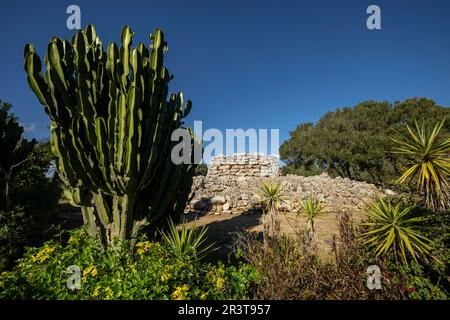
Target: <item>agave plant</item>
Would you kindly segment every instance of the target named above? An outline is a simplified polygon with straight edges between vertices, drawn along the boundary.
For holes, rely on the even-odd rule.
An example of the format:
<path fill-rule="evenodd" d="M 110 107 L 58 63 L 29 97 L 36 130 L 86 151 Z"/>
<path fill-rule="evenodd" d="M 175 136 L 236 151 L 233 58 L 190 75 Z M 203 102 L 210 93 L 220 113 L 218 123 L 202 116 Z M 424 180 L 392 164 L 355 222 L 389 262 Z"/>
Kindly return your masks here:
<path fill-rule="evenodd" d="M 307 223 L 307 230 L 312 240 L 315 236 L 315 233 L 314 220 L 317 216 L 323 213 L 324 213 L 325 207 L 321 204 L 319 199 L 315 198 L 311 195 L 308 199 L 305 200 L 300 203 L 301 212 L 307 215 L 308 222 Z"/>
<path fill-rule="evenodd" d="M 167 231 L 160 231 L 161 235 L 164 241 L 173 251 L 178 257 L 187 257 L 185 256 L 194 257 L 200 260 L 204 258 L 209 254 L 218 249 L 216 248 L 214 243 L 208 244 L 205 243 L 207 239 L 206 237 L 207 227 L 198 228 L 195 224 L 189 229 L 187 228 L 186 224 L 182 224 L 180 232 L 177 228 L 172 219 L 169 219 L 168 224 L 169 226 Z"/>
<path fill-rule="evenodd" d="M 267 237 L 272 230 L 272 235 L 273 237 L 278 230 L 279 232 L 279 222 L 277 217 L 277 213 L 279 208 L 281 204 L 286 202 L 286 199 L 284 195 L 282 184 L 279 182 L 265 181 L 261 183 L 259 194 L 258 194 L 263 204 L 264 212 L 262 219 L 263 219 L 264 235 L 264 240 L 266 243 Z"/>
<path fill-rule="evenodd" d="M 375 256 L 383 255 L 393 250 L 396 260 L 400 254 L 403 264 L 408 265 L 407 252 L 412 256 L 414 260 L 420 255 L 424 256 L 429 254 L 431 249 L 432 241 L 420 234 L 414 225 L 418 222 L 429 219 L 425 217 L 415 218 L 410 217 L 412 206 L 402 207 L 400 200 L 384 200 L 380 195 L 376 200 L 369 204 L 366 213 L 369 221 L 361 224 L 369 227 L 368 231 L 362 234 L 360 240 L 364 241 L 364 244 L 370 245 L 374 250 Z"/>
<path fill-rule="evenodd" d="M 439 139 L 439 133 L 445 121 L 440 121 L 431 131 L 426 129 L 423 123 L 421 127 L 415 122 L 415 130 L 406 125 L 409 135 L 405 136 L 400 134 L 396 137 L 391 138 L 397 145 L 392 152 L 407 156 L 412 160 L 413 164 L 395 183 L 410 183 L 417 175 L 417 192 L 422 193 L 425 197 L 425 205 L 430 209 L 435 210 L 440 208 L 445 209 L 449 204 L 449 187 L 448 178 L 450 174 L 450 136 Z"/>

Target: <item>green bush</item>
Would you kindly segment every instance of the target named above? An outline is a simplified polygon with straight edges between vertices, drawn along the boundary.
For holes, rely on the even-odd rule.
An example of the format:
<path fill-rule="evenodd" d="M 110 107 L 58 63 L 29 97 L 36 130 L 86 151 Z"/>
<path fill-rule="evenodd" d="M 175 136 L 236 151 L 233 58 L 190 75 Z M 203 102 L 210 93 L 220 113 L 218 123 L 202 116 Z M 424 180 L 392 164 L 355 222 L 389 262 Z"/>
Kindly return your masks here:
<path fill-rule="evenodd" d="M 24 246 L 37 246 L 51 237 L 52 232 L 51 228 L 55 220 L 57 212 L 56 210 L 61 191 L 58 180 L 45 176 L 51 166 L 51 157 L 48 148 L 48 144 L 40 143 L 35 149 L 29 160 L 23 164 L 21 168 L 16 173 L 13 181 L 11 199 L 14 206 L 12 210 L 8 211 L 0 211 L 0 271 L 10 268 L 13 264 L 14 260 L 18 259 L 24 253 Z"/>
<path fill-rule="evenodd" d="M 46 242 L 42 247 L 29 249 L 13 270 L 0 274 L 0 298 L 5 299 L 244 299 L 248 298 L 253 285 L 259 279 L 255 269 L 248 265 L 226 267 L 221 263 L 215 264 L 203 263 L 194 257 L 185 255 L 181 258 L 170 247 L 142 239 L 133 246 L 127 240 L 109 249 L 103 249 L 98 240 L 87 236 L 83 229 L 72 233 L 68 243 L 64 246 L 54 241 Z M 81 269 L 81 288 L 72 290 L 67 288 L 67 280 L 70 276 L 66 269 L 73 264 Z"/>
<path fill-rule="evenodd" d="M 448 293 L 445 288 L 445 283 L 441 283 L 446 279 L 442 279 L 436 283 L 428 273 L 428 274 L 423 266 L 416 262 L 412 262 L 411 267 L 407 269 L 400 267 L 399 271 L 403 274 L 407 275 L 408 281 L 407 290 L 409 299 L 418 300 L 445 300 L 449 299 Z"/>
<path fill-rule="evenodd" d="M 14 258 L 20 257 L 26 240 L 24 236 L 25 235 L 30 233 L 31 226 L 27 221 L 27 217 L 23 207 L 17 207 L 8 212 L 0 211 L 0 271 L 5 269 L 13 263 Z"/>

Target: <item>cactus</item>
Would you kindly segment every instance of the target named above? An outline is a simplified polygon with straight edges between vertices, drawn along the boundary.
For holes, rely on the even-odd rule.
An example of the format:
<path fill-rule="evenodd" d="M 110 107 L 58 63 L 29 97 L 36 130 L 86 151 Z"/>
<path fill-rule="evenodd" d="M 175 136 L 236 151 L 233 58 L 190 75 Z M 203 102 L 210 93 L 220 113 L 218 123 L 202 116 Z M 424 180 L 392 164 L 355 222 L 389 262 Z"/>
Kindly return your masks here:
<path fill-rule="evenodd" d="M 45 61 L 46 71 L 44 76 L 41 70 L 41 61 L 32 45 L 27 44 L 24 51 L 26 71 L 29 85 L 51 119 L 51 144 L 53 152 L 56 156 L 58 172 L 66 187 L 65 193 L 73 204 L 81 207 L 84 222 L 90 234 L 101 238 L 105 245 L 109 245 L 115 241 L 133 238 L 145 227 L 151 229 L 165 224 L 169 217 L 177 220 L 184 209 L 192 183 L 192 177 L 195 167 L 190 164 L 175 165 L 171 160 L 171 150 L 175 142 L 171 141 L 171 135 L 174 130 L 184 128 L 182 119 L 190 113 L 191 101 L 184 103 L 182 93 L 168 95 L 168 84 L 173 77 L 163 65 L 163 56 L 168 50 L 162 31 L 158 29 L 150 36 L 151 44 L 150 49 L 140 42 L 135 48 L 131 47 L 134 34 L 127 25 L 121 30 L 121 48 L 111 42 L 105 52 L 93 25 L 88 25 L 85 30 L 79 30 L 70 42 L 54 36 L 49 42 Z"/>

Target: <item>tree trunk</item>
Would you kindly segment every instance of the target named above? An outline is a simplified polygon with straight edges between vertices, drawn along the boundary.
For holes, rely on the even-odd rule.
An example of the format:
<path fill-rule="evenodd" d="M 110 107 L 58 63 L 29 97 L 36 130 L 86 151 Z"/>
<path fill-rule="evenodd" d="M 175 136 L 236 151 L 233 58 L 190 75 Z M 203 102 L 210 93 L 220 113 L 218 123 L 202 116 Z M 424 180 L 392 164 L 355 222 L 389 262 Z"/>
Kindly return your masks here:
<path fill-rule="evenodd" d="M 12 176 L 11 172 L 6 172 L 5 175 L 5 195 L 6 211 L 9 211 L 11 208 L 11 193 L 10 195 L 11 190 Z"/>

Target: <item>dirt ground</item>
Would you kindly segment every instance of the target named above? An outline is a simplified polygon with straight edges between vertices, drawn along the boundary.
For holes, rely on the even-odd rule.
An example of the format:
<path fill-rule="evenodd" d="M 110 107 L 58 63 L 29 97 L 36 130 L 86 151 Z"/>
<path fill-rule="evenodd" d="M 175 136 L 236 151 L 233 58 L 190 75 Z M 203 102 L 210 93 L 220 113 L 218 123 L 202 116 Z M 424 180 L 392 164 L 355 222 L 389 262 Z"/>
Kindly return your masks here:
<path fill-rule="evenodd" d="M 261 213 L 235 214 L 224 214 L 216 215 L 212 214 L 198 215 L 191 213 L 183 214 L 182 220 L 187 223 L 188 228 L 195 224 L 198 227 L 207 226 L 207 234 L 208 242 L 214 242 L 219 249 L 214 256 L 220 256 L 222 260 L 233 259 L 229 256 L 232 251 L 234 240 L 238 232 L 245 232 L 255 233 L 260 237 L 262 237 Z M 327 211 L 315 219 L 315 226 L 318 243 L 318 250 L 319 256 L 326 261 L 332 257 L 332 252 L 331 250 L 334 236 L 338 236 L 338 222 L 337 217 L 338 213 L 333 211 Z M 67 203 L 61 203 L 57 224 L 66 230 L 78 227 L 82 225 L 82 221 L 81 212 Z M 300 216 L 293 212 L 279 212 L 281 233 L 288 234 L 294 234 L 295 220 L 299 222 L 296 228 L 306 230 L 307 224 L 306 217 Z M 353 218 L 357 221 L 361 219 L 363 215 L 359 212 L 353 212 Z"/>
<path fill-rule="evenodd" d="M 210 214 L 199 216 L 192 213 L 184 214 L 184 218 L 189 228 L 194 224 L 200 227 L 207 226 L 207 236 L 210 241 L 215 242 L 220 248 L 219 253 L 225 256 L 231 252 L 233 244 L 233 240 L 238 232 L 249 232 L 256 233 L 261 237 L 263 229 L 260 222 L 261 214 L 243 214 L 237 215 L 233 214 L 227 215 L 223 214 L 219 215 Z M 315 227 L 318 244 L 318 254 L 322 259 L 327 260 L 332 259 L 332 251 L 333 237 L 338 235 L 338 225 L 337 212 L 329 211 L 315 218 Z M 307 226 L 307 219 L 303 216 L 297 216 L 297 213 L 291 212 L 279 213 L 281 234 L 293 235 L 294 231 L 295 226 L 301 230 L 306 230 Z M 356 211 L 352 217 L 358 222 L 362 217 L 362 213 Z"/>

